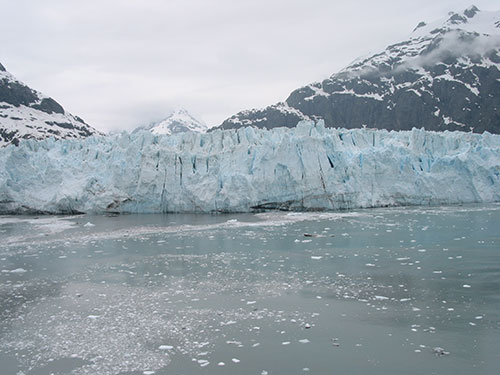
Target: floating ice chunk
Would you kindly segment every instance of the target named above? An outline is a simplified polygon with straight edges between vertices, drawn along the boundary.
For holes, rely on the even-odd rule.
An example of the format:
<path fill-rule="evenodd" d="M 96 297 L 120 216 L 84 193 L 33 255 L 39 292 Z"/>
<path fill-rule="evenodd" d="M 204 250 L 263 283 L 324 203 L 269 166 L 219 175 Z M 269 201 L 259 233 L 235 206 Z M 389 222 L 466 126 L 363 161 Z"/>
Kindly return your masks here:
<path fill-rule="evenodd" d="M 236 321 L 230 320 L 226 322 L 220 322 L 220 325 L 223 326 L 232 325 L 237 323 Z"/>
<path fill-rule="evenodd" d="M 240 360 L 236 358 L 232 358 L 232 362 L 235 363 L 239 363 L 240 361 Z"/>
<path fill-rule="evenodd" d="M 450 353 L 446 351 L 441 347 L 435 347 L 434 346 L 433 351 L 435 355 L 441 357 L 439 356 L 449 355 Z"/>
<path fill-rule="evenodd" d="M 154 371 L 146 370 L 148 371 L 143 371 L 143 375 L 152 375 L 156 373 Z"/>
<path fill-rule="evenodd" d="M 288 345 L 291 343 L 288 341 L 284 341 L 286 342 L 282 342 L 282 345 Z"/>
<path fill-rule="evenodd" d="M 246 305 L 247 304 L 248 305 L 252 305 L 256 303 L 256 301 L 247 301 Z"/>
<path fill-rule="evenodd" d="M 311 259 L 315 260 L 319 260 L 323 258 L 322 256 L 311 256 Z"/>
<path fill-rule="evenodd" d="M 157 348 L 160 350 L 172 350 L 173 348 L 173 346 L 169 345 L 161 345 Z"/>
<path fill-rule="evenodd" d="M 222 362 L 218 362 L 217 365 L 223 367 L 221 366 L 225 366 L 225 363 L 221 361 Z"/>
<path fill-rule="evenodd" d="M 84 224 L 84 227 L 93 227 L 96 225 L 90 222 L 86 222 L 88 223 Z"/>
<path fill-rule="evenodd" d="M 18 269 L 11 270 L 10 273 L 23 273 L 27 272 L 27 270 L 23 268 L 16 268 Z"/>
<path fill-rule="evenodd" d="M 471 288 L 471 285 L 467 284 L 465 284 L 464 283 L 463 288 Z"/>
<path fill-rule="evenodd" d="M 198 363 L 201 367 L 205 367 L 205 366 L 209 365 L 210 362 L 208 360 L 202 359 L 200 359 L 197 361 Z"/>
<path fill-rule="evenodd" d="M 88 318 L 94 320 L 99 318 L 99 316 L 95 315 L 88 315 Z"/>
<path fill-rule="evenodd" d="M 311 342 L 307 339 L 302 339 L 298 340 L 299 342 L 305 344 Z"/>
<path fill-rule="evenodd" d="M 378 295 L 374 296 L 374 299 L 377 300 L 388 300 L 389 298 L 385 296 L 379 296 Z"/>

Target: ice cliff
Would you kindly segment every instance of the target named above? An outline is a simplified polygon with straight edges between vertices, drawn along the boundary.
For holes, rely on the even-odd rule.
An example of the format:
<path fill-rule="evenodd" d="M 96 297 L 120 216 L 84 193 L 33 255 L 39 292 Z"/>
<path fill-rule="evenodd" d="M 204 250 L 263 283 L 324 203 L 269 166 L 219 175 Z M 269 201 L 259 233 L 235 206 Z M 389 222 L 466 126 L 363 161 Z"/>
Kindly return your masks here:
<path fill-rule="evenodd" d="M 500 135 L 455 132 L 436 133 L 418 129 L 400 132 L 368 129 L 326 129 L 321 122 L 302 122 L 295 128 L 219 130 L 206 134 L 190 132 L 169 136 L 155 135 L 148 132 L 72 140 L 22 141 L 19 147 L 10 146 L 0 150 L 0 213 L 38 212 L 47 213 L 92 212 L 202 212 L 249 211 L 263 209 L 317 210 L 396 205 L 418 205 L 500 201 Z"/>

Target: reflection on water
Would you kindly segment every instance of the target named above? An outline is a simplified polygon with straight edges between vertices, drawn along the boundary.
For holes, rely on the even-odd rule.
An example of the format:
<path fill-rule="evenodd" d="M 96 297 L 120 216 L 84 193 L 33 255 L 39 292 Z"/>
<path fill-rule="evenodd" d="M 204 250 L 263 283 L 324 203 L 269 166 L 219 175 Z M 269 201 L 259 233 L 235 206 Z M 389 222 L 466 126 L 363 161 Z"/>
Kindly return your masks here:
<path fill-rule="evenodd" d="M 45 217 L 0 217 L 0 367 L 9 374 L 270 374 L 393 373 L 416 374 L 495 374 L 500 365 L 500 254 L 500 205 L 433 208 L 397 208 L 335 213 L 278 213 L 227 215 L 149 215 Z"/>

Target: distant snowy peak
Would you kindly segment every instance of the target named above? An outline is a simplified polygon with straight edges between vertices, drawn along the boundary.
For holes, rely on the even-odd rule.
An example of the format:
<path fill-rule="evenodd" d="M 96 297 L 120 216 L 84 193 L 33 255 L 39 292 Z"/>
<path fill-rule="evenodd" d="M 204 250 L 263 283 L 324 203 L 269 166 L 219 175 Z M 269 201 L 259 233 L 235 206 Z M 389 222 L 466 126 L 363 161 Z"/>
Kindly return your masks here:
<path fill-rule="evenodd" d="M 404 41 L 388 46 L 385 50 L 356 60 L 339 72 L 320 82 L 313 83 L 293 91 L 285 102 L 258 110 L 242 111 L 224 121 L 220 127 L 225 129 L 249 126 L 271 128 L 283 126 L 294 126 L 298 121 L 310 119 L 324 119 L 327 127 L 359 128 L 364 126 L 397 130 L 408 130 L 414 127 L 424 127 L 430 130 L 473 130 L 477 132 L 489 131 L 500 134 L 500 12 L 486 12 L 472 6 L 459 13 L 451 12 L 446 18 L 430 23 L 421 22 Z M 288 110 L 278 112 L 277 107 Z"/>
<path fill-rule="evenodd" d="M 51 137 L 58 139 L 81 138 L 100 133 L 86 123 L 80 118 L 65 111 L 63 107 L 53 99 L 27 86 L 18 80 L 0 64 L 0 147 L 12 144 L 18 145 L 22 139 L 35 139 L 39 140 Z"/>
<path fill-rule="evenodd" d="M 169 135 L 179 133 L 190 131 L 203 133 L 207 131 L 208 128 L 206 124 L 192 116 L 186 109 L 177 109 L 169 114 L 166 118 L 158 122 L 155 122 L 144 128 L 146 130 L 158 135 L 163 134 Z"/>
<path fill-rule="evenodd" d="M 500 11 L 494 12 L 481 12 L 477 7 L 473 6 L 460 13 L 450 12 L 449 17 L 427 24 L 423 22 L 419 23 L 407 40 L 388 46 L 383 52 L 377 53 L 365 58 L 357 59 L 339 73 L 365 73 L 370 69 L 383 70 L 389 68 L 407 68 L 404 64 L 414 64 L 413 68 L 440 63 L 446 63 L 446 57 L 462 57 L 466 60 L 474 55 L 478 59 L 459 62 L 471 65 L 481 63 L 488 65 L 493 64 L 500 68 L 499 61 L 491 54 L 498 55 L 500 44 Z M 337 77 L 336 73 L 332 77 Z"/>
<path fill-rule="evenodd" d="M 413 30 L 412 36 L 423 36 L 436 34 L 454 30 L 462 30 L 470 32 L 476 32 L 481 34 L 496 35 L 500 35 L 500 12 L 498 11 L 493 12 L 489 11 L 480 11 L 476 6 L 472 6 L 459 13 L 449 12 L 448 17 L 433 22 L 429 24 L 422 22 Z"/>

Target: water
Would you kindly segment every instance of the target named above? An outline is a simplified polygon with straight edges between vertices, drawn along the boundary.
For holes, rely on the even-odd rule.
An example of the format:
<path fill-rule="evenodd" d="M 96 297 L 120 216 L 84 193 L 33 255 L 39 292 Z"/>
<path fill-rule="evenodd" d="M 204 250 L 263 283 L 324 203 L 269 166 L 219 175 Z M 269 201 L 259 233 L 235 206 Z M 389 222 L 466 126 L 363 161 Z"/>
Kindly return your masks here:
<path fill-rule="evenodd" d="M 0 369 L 2 374 L 415 374 L 497 374 L 500 364 L 500 205 L 432 208 L 398 208 L 329 213 L 277 213 L 229 215 L 153 215 L 42 217 L 0 217 Z M 435 347 L 443 348 L 447 355 L 435 354 Z"/>

